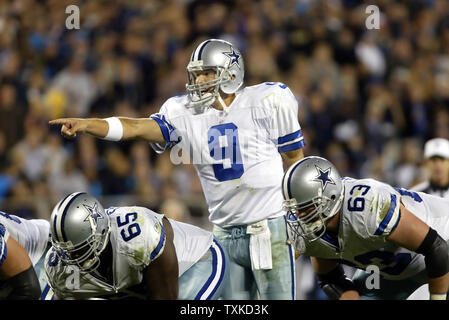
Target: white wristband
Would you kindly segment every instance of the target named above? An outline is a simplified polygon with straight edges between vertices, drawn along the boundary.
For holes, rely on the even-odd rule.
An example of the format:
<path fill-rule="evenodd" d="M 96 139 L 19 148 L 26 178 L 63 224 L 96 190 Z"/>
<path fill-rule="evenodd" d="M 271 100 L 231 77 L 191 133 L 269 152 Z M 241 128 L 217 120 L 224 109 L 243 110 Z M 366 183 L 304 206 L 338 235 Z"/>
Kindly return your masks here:
<path fill-rule="evenodd" d="M 112 117 L 108 118 L 103 119 L 108 122 L 109 127 L 107 135 L 106 135 L 103 139 L 111 141 L 120 141 L 123 136 L 123 126 L 120 120 L 116 117 Z"/>

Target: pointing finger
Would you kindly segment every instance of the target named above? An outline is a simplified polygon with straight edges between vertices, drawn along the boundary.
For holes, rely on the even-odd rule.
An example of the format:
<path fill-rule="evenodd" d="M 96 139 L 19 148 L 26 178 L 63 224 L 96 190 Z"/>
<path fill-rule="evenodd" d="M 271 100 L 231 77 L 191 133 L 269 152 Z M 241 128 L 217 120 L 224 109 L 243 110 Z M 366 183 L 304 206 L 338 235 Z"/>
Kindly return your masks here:
<path fill-rule="evenodd" d="M 69 119 L 65 119 L 61 118 L 62 119 L 58 119 L 50 120 L 48 123 L 51 125 L 66 124 L 70 123 L 70 120 Z"/>

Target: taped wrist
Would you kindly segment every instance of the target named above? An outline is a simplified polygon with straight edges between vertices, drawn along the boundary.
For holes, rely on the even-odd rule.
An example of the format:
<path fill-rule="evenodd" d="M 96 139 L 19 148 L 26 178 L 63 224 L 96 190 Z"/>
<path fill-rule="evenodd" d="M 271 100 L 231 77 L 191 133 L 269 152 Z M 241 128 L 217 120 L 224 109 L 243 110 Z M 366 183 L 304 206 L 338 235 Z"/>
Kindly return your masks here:
<path fill-rule="evenodd" d="M 40 298 L 41 292 L 39 281 L 32 265 L 28 269 L 8 279 L 7 282 L 12 289 L 11 293 L 7 297 L 8 300 L 37 300 Z"/>
<path fill-rule="evenodd" d="M 104 140 L 115 141 L 119 141 L 122 139 L 123 135 L 123 126 L 120 120 L 116 117 L 111 117 L 109 118 L 105 118 L 104 120 L 108 122 L 108 131 L 107 135 L 103 138 Z"/>
<path fill-rule="evenodd" d="M 317 275 L 319 285 L 329 298 L 333 300 L 338 300 L 343 293 L 344 292 L 350 290 L 356 290 L 355 286 L 351 280 L 345 276 L 344 271 L 341 265 L 339 265 L 333 270 L 326 274 Z"/>
<path fill-rule="evenodd" d="M 421 244 L 415 252 L 425 255 L 425 262 L 428 276 L 431 278 L 435 278 L 440 277 L 446 274 L 449 270 L 449 259 L 448 246 L 445 240 L 433 229 L 429 227 L 429 231 Z"/>

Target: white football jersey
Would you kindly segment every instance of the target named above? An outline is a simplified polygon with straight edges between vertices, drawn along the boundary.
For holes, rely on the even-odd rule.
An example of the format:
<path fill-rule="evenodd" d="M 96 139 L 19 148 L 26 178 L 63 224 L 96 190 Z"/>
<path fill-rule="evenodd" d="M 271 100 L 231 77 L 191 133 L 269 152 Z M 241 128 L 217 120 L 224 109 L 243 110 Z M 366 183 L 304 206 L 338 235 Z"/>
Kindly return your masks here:
<path fill-rule="evenodd" d="M 106 210 L 111 222 L 110 242 L 112 246 L 113 257 L 112 266 L 112 284 L 108 282 L 96 272 L 86 273 L 80 271 L 78 266 L 62 263 L 53 248 L 47 253 L 45 267 L 49 283 L 57 297 L 64 299 L 82 299 L 94 297 L 105 297 L 115 295 L 110 298 L 119 298 L 134 297 L 141 298 L 145 297 L 144 287 L 141 283 L 143 278 L 143 271 L 149 264 L 160 256 L 165 248 L 166 236 L 162 221 L 163 216 L 143 207 L 115 207 Z M 174 232 L 174 243 L 179 265 L 179 277 L 201 258 L 211 246 L 213 239 L 212 233 L 201 229 L 197 227 L 169 219 Z"/>
<path fill-rule="evenodd" d="M 296 239 L 295 244 L 296 249 L 304 255 L 327 259 L 335 259 L 354 267 L 364 269 L 370 265 L 377 265 L 381 274 L 387 279 L 403 279 L 415 275 L 425 269 L 424 256 L 396 245 L 385 238 L 396 228 L 400 218 L 400 203 L 428 225 L 437 231 L 441 237 L 447 241 L 449 237 L 449 216 L 446 211 L 449 206 L 449 200 L 418 192 L 392 187 L 384 183 L 371 179 L 357 179 L 345 178 L 343 182 L 344 188 L 344 198 L 341 211 L 338 239 L 331 236 L 327 233 L 316 241 L 309 243 L 300 238 Z"/>
<path fill-rule="evenodd" d="M 414 186 L 409 190 L 413 191 L 417 191 L 436 196 L 444 198 L 449 199 L 449 187 L 443 187 L 443 188 L 432 185 L 429 180 L 428 180 Z M 421 287 L 411 295 L 408 299 L 411 300 L 429 300 L 429 294 L 428 285 L 426 284 Z"/>
<path fill-rule="evenodd" d="M 212 108 L 207 109 L 204 113 L 196 113 L 194 109 L 185 107 L 189 102 L 187 95 L 172 97 L 164 103 L 159 113 L 151 116 L 159 125 L 166 141 L 165 145 L 151 144 L 154 150 L 159 153 L 171 147 L 171 159 L 175 164 L 184 163 L 193 163 L 198 173 L 209 209 L 211 222 L 221 227 L 254 223 L 264 219 L 282 215 L 282 199 L 281 184 L 284 172 L 280 153 L 302 148 L 305 143 L 298 119 L 298 102 L 287 86 L 281 83 L 268 82 L 247 87 L 237 92 L 234 100 L 229 108 L 229 113 Z"/>
<path fill-rule="evenodd" d="M 0 262 L 2 261 L 1 257 L 1 253 L 8 253 L 5 250 L 7 240 L 10 236 L 16 240 L 27 252 L 33 265 L 35 266 L 46 250 L 49 239 L 50 226 L 48 221 L 41 219 L 26 219 L 13 215 L 8 214 L 0 211 L 0 223 L 7 229 L 2 237 L 0 232 L 0 238 L 3 238 L 3 242 L 0 249 Z"/>

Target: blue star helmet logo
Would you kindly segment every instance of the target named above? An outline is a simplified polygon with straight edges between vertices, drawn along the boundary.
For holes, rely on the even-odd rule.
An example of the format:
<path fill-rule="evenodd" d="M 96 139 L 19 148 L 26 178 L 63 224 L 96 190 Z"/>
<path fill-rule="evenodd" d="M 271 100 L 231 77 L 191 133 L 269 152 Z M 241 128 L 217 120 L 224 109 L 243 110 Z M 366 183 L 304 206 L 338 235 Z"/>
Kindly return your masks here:
<path fill-rule="evenodd" d="M 331 168 L 330 167 L 326 170 L 323 171 L 321 168 L 315 165 L 318 174 L 313 181 L 318 181 L 321 183 L 323 190 L 325 189 L 328 183 L 331 184 L 335 185 L 335 183 L 329 176 L 331 172 Z"/>
<path fill-rule="evenodd" d="M 89 213 L 89 214 L 84 221 L 85 221 L 90 217 L 92 217 L 96 223 L 98 219 L 104 219 L 98 210 L 98 204 L 96 203 L 92 206 L 91 206 L 84 204 L 83 205 Z"/>
<path fill-rule="evenodd" d="M 235 49 L 230 49 L 233 51 L 231 52 L 223 52 L 223 54 L 224 54 L 231 59 L 229 66 L 230 67 L 235 64 L 240 68 L 239 61 L 240 55 L 233 50 Z"/>

